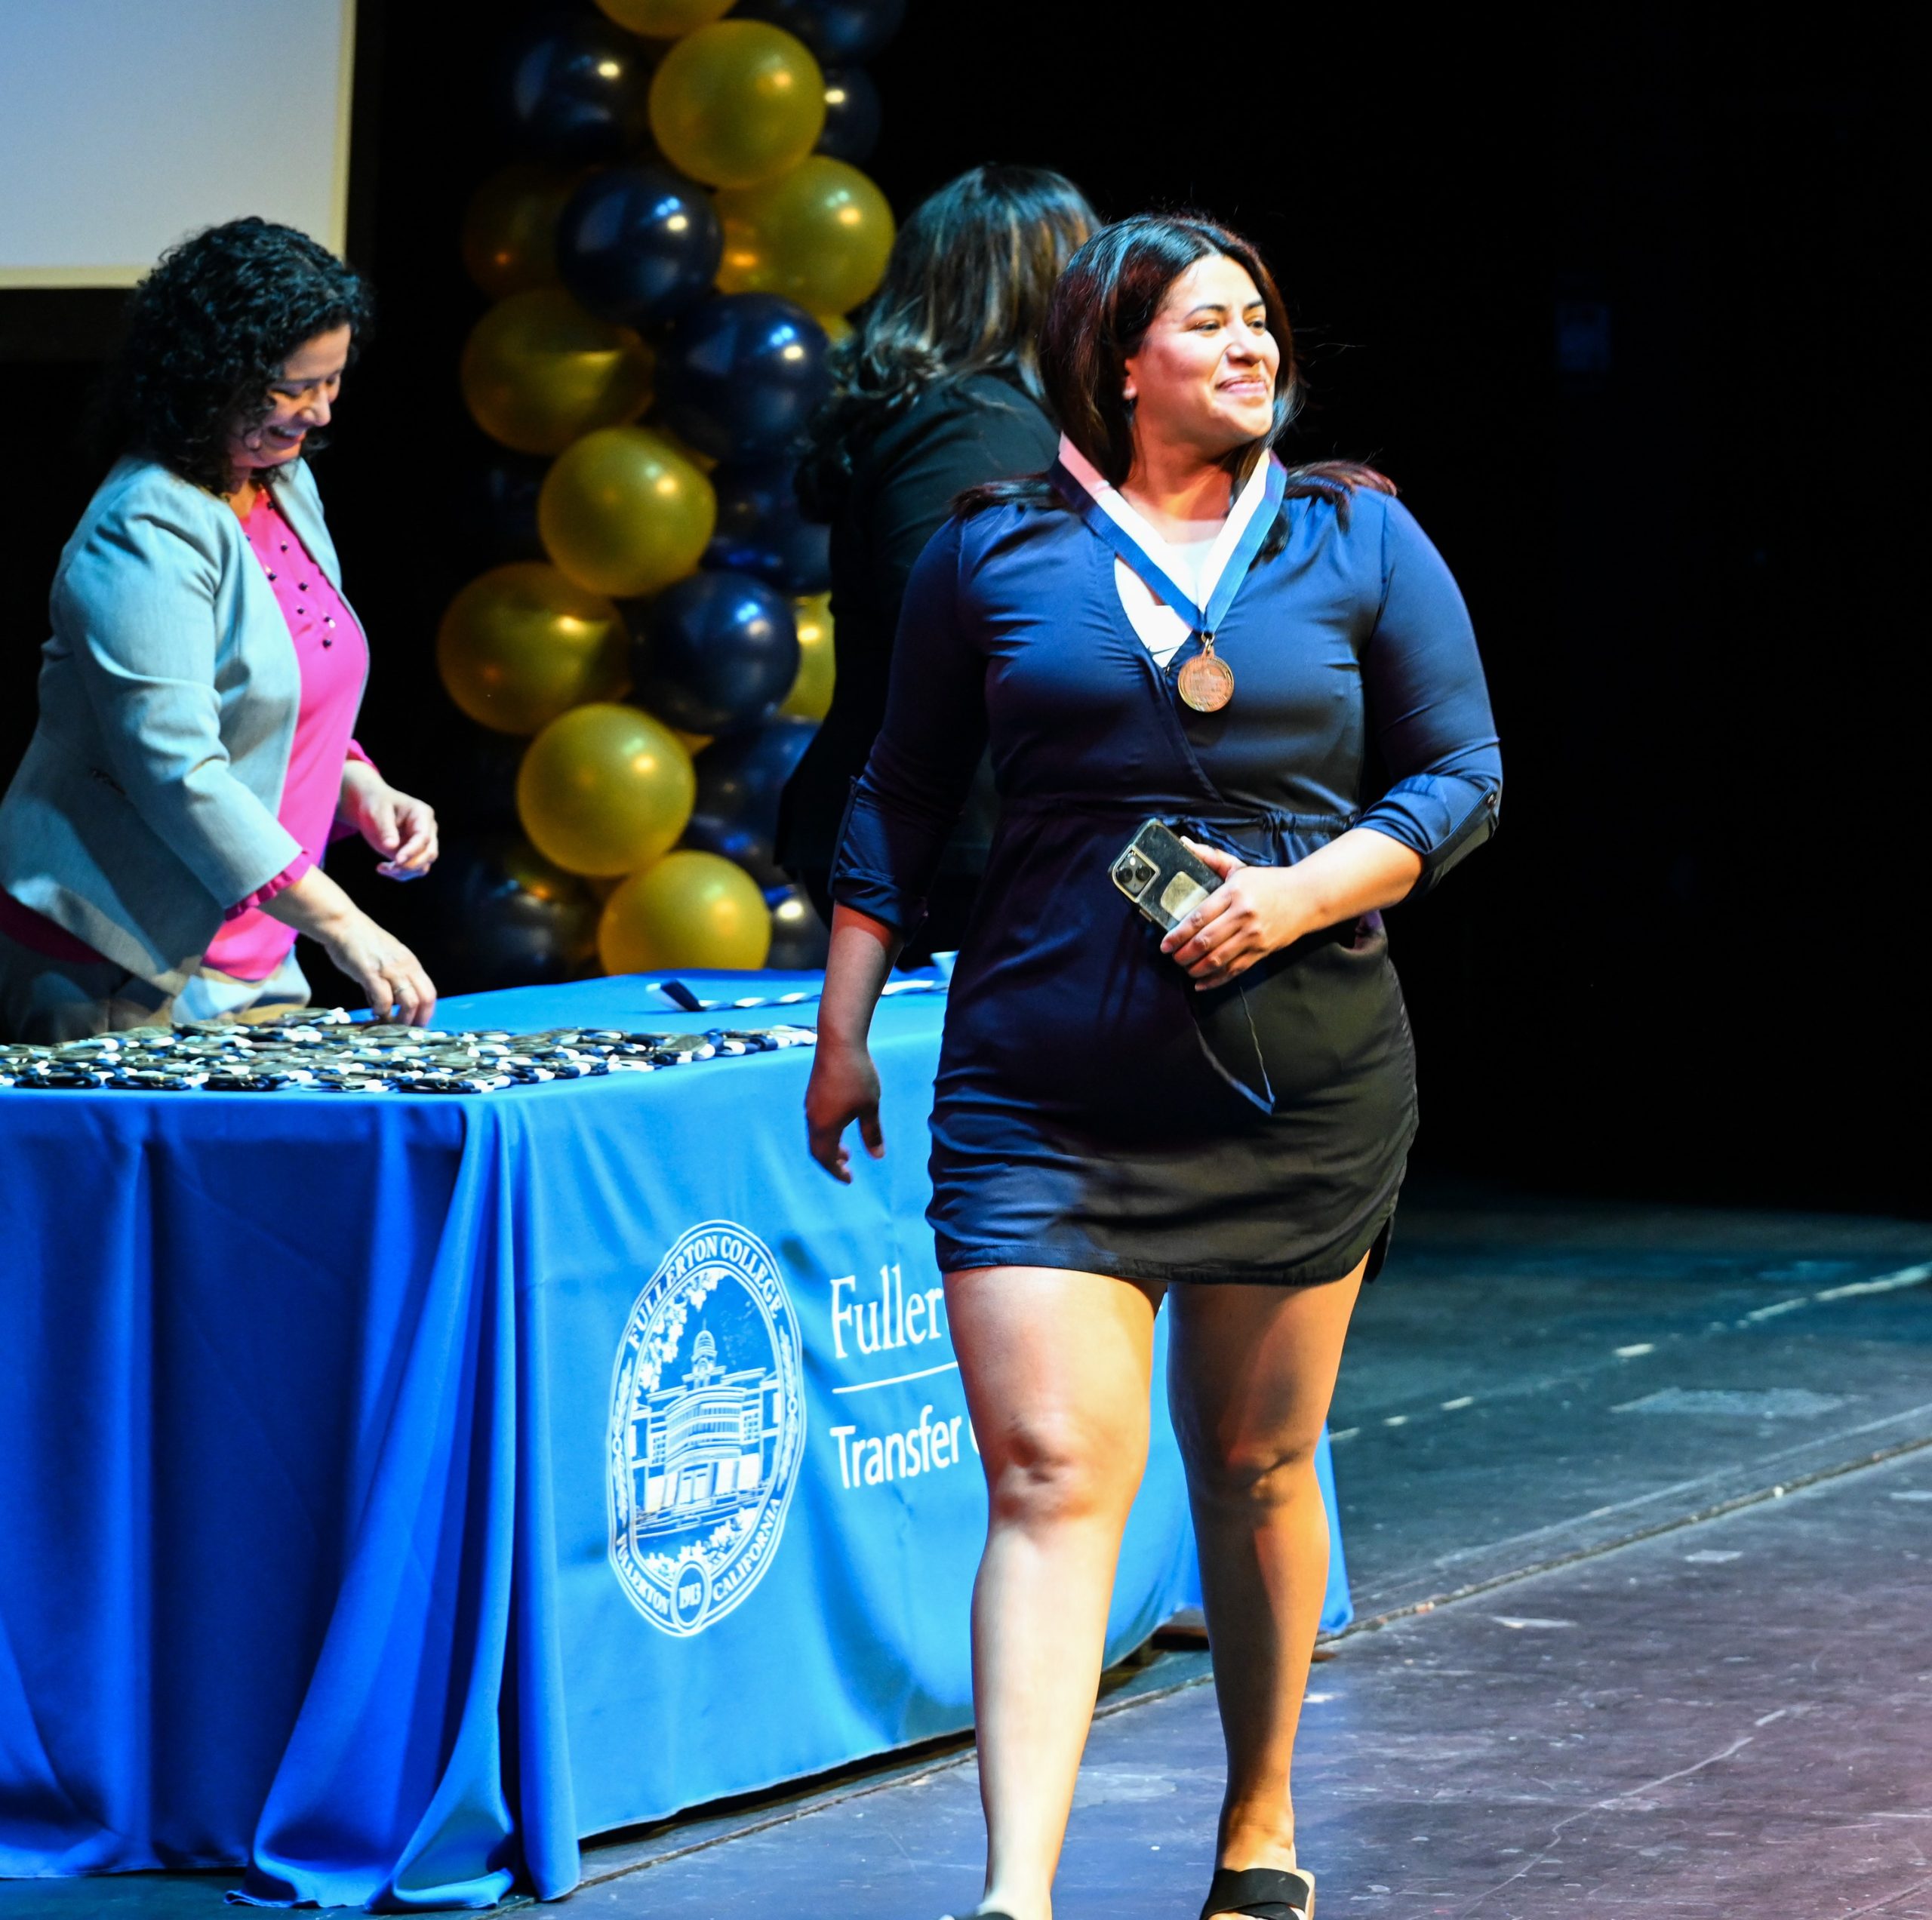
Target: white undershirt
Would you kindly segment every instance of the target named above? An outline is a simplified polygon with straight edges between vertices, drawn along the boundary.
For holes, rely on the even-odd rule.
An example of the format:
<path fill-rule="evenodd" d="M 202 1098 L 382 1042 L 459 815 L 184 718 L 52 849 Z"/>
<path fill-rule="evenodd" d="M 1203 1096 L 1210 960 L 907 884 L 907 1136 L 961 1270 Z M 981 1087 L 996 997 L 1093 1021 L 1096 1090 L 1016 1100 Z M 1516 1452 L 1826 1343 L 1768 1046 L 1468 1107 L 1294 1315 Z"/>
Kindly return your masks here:
<path fill-rule="evenodd" d="M 1148 586 L 1124 561 L 1117 557 L 1115 562 L 1115 578 L 1121 605 L 1131 625 L 1158 666 L 1164 669 L 1193 631 L 1188 623 Z M 1218 531 L 1195 540 L 1167 543 L 1171 573 L 1176 583 L 1199 599 L 1198 582 L 1201 568 L 1218 539 Z"/>
<path fill-rule="evenodd" d="M 1183 541 L 1168 540 L 1063 436 L 1058 457 L 1106 514 L 1200 606 L 1206 605 L 1235 549 L 1265 497 L 1265 462 L 1257 466 L 1236 497 L 1227 518 L 1202 537 Z M 1164 669 L 1195 628 L 1156 595 L 1122 558 L 1115 558 L 1115 585 L 1128 619 L 1158 665 Z"/>

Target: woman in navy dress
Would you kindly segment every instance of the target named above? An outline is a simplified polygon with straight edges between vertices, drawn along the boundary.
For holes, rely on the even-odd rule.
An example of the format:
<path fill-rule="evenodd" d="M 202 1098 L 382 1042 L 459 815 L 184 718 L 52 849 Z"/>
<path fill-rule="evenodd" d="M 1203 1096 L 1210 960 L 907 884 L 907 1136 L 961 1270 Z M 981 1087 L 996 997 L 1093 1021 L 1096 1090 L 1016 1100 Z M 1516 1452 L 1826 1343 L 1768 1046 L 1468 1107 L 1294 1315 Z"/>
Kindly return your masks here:
<path fill-rule="evenodd" d="M 1097 1683 L 1118 1542 L 1145 1460 L 1155 1312 L 1172 1299 L 1169 1395 L 1187 1469 L 1229 1769 L 1206 1915 L 1306 1915 L 1313 1882 L 1295 1861 L 1289 1762 L 1326 1578 L 1327 1528 L 1312 1465 L 1355 1295 L 1385 1247 L 1417 1113 L 1411 1035 L 1377 911 L 1421 891 L 1489 835 L 1501 788 L 1497 738 L 1470 623 L 1454 580 L 1414 521 L 1367 469 L 1283 469 L 1271 454 L 1298 398 L 1291 336 L 1273 280 L 1249 243 L 1205 220 L 1144 216 L 1102 230 L 1076 254 L 1058 289 L 1041 343 L 1041 373 L 1066 437 L 1050 477 L 970 495 L 921 555 L 906 594 L 884 726 L 854 795 L 832 886 L 838 903 L 807 1115 L 814 1156 L 848 1179 L 844 1127 L 884 1152 L 866 1031 L 894 951 L 909 930 L 983 744 L 989 744 L 1002 808 L 979 905 L 954 976 L 931 1124 L 934 1224 L 955 1343 L 990 1491 L 990 1530 L 973 1602 L 976 1715 L 989 1855 L 980 1916 L 1044 1920 Z M 1109 869 L 1149 815 L 1183 832 L 1220 883 L 1164 934 L 1123 897 Z"/>

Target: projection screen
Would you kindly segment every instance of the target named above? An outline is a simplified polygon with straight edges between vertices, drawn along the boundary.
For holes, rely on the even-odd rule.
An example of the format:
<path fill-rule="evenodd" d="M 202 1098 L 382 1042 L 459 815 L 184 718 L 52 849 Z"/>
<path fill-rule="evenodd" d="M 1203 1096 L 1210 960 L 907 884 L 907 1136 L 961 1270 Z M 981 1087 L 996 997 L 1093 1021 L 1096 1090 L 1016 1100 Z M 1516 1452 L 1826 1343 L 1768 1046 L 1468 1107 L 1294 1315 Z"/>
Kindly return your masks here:
<path fill-rule="evenodd" d="M 340 254 L 345 245 L 355 0 L 0 0 L 0 288 L 115 288 L 134 284 L 170 243 L 207 224 L 251 213 L 301 229 Z"/>

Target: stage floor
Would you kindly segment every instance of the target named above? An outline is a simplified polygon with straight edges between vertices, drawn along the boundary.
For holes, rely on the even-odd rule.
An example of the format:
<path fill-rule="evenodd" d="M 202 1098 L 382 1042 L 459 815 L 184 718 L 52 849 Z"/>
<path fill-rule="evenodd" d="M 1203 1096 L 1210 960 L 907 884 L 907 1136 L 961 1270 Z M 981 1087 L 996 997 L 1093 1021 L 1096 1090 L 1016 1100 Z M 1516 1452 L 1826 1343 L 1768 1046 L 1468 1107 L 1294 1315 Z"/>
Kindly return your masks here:
<path fill-rule="evenodd" d="M 1297 1771 L 1303 1854 L 1333 1916 L 1670 1915 L 1673 1920 L 1932 1918 L 1932 1226 L 1850 1219 L 1558 1204 L 1438 1190 L 1405 1208 L 1389 1275 L 1365 1298 L 1336 1405 L 1337 1471 L 1359 1623 L 1314 1670 Z M 927 1920 L 972 1903 L 980 1837 L 971 1752 L 948 1746 L 799 1791 L 586 1848 L 586 1885 L 556 1909 L 626 1920 Z M 1169 1652 L 1118 1675 L 1089 1746 L 1056 1907 L 1062 1920 L 1191 1916 L 1205 1888 L 1221 1759 L 1203 1655 Z M 232 1875 L 0 1885 L 0 1915 L 214 1916 Z"/>

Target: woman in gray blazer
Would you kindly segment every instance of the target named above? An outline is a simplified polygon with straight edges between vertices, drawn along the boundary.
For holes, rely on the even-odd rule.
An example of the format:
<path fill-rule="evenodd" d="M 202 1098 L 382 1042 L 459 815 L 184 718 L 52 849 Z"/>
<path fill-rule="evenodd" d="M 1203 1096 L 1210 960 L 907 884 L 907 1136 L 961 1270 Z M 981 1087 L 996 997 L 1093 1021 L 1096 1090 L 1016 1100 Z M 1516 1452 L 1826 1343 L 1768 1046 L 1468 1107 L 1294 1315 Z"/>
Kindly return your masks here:
<path fill-rule="evenodd" d="M 386 857 L 380 871 L 401 879 L 425 871 L 438 851 L 432 810 L 388 785 L 351 737 L 367 674 L 367 644 L 340 590 L 340 568 L 303 454 L 318 445 L 369 305 L 365 284 L 318 244 L 288 229 L 248 219 L 206 230 L 167 254 L 133 297 L 127 342 L 109 378 L 106 420 L 120 453 L 63 552 L 51 597 L 53 635 L 43 649 L 37 730 L 0 805 L 0 1039 L 48 1041 L 307 999 L 292 946 L 305 934 L 366 992 L 376 1014 L 422 1024 L 434 1008 L 435 991 L 414 954 L 357 907 L 320 866 L 329 839 L 358 832 Z"/>

